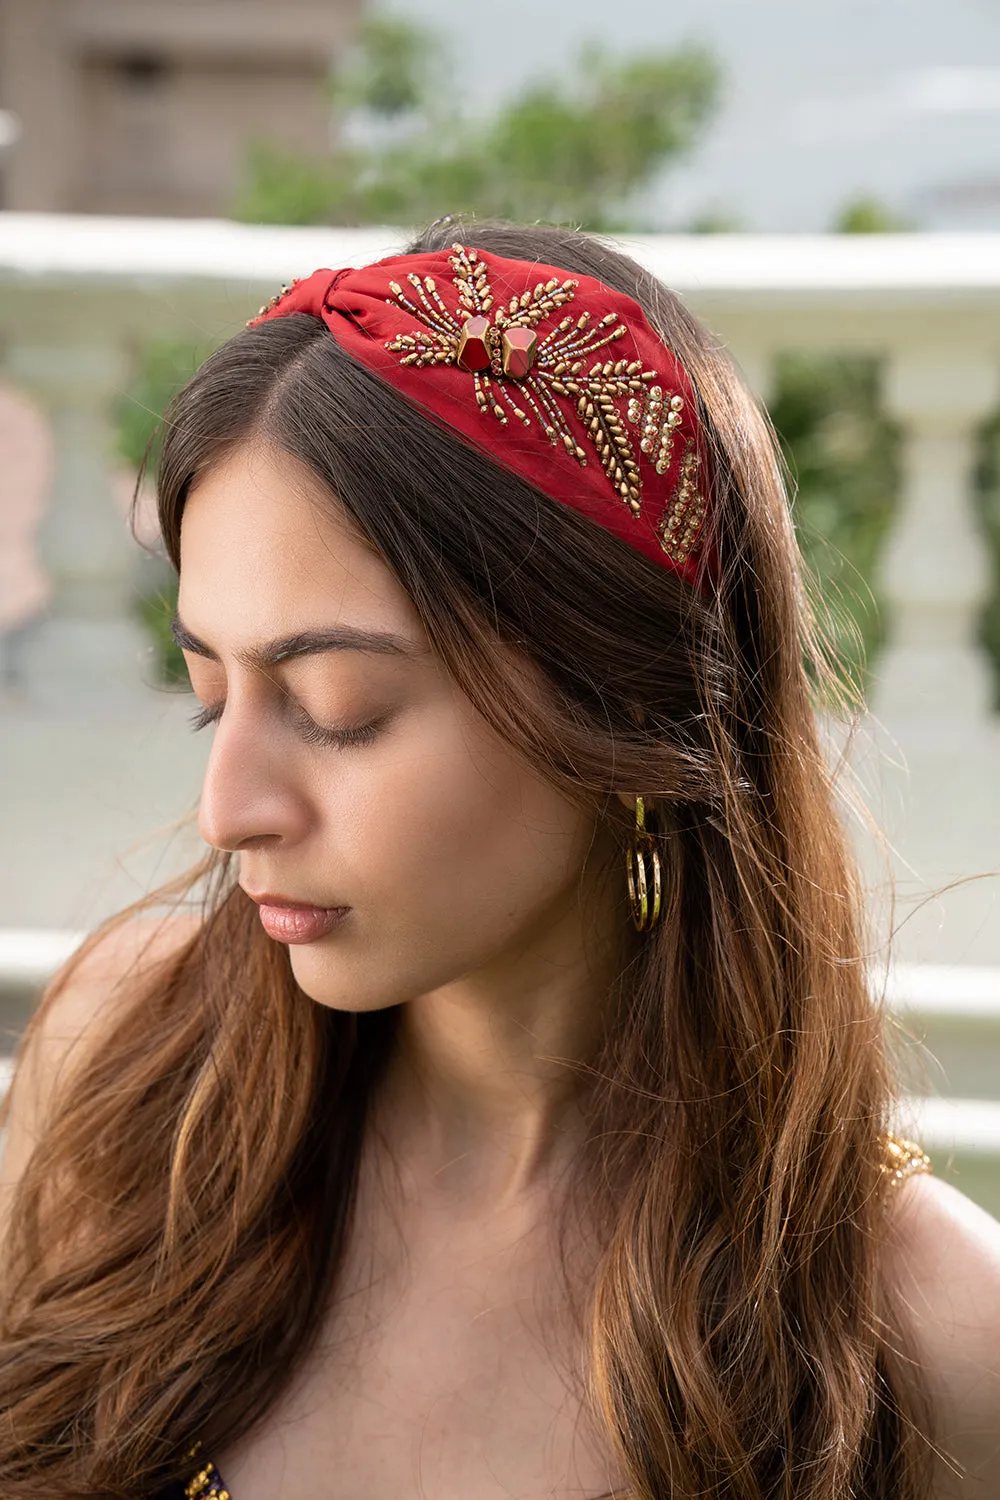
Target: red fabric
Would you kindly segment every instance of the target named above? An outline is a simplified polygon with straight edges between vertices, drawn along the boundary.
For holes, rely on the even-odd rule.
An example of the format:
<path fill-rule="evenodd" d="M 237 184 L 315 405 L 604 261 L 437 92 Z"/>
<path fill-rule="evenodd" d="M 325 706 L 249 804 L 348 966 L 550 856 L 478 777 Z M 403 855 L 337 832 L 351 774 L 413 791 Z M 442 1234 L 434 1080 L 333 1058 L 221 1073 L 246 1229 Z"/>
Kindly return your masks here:
<path fill-rule="evenodd" d="M 249 326 L 300 311 L 322 319 L 340 345 L 352 356 L 407 397 L 552 498 L 577 510 L 691 583 L 696 583 L 705 542 L 708 472 L 691 383 L 684 368 L 653 331 L 637 302 L 594 279 L 535 262 L 517 261 L 456 246 L 451 251 L 392 257 L 359 269 L 320 269 L 283 291 Z M 484 312 L 497 348 L 491 368 L 477 375 L 455 363 L 464 319 Z M 499 345 L 504 326 L 532 327 L 538 339 L 534 366 L 522 380 L 502 373 Z M 666 550 L 656 530 L 668 514 L 687 518 L 689 546 Z M 667 457 L 659 444 L 667 441 L 665 427 L 647 425 L 668 410 L 674 395 L 682 402 Z M 614 442 L 612 465 L 619 463 L 618 478 L 607 472 L 587 421 L 604 420 L 597 442 Z M 685 454 L 696 488 L 694 507 L 678 503 Z M 620 493 L 621 480 L 631 480 L 638 515 Z M 577 381 L 577 391 L 560 393 L 557 387 L 564 378 Z M 615 413 L 625 450 L 606 424 Z M 642 371 L 615 373 L 615 367 L 638 363 Z M 623 450 L 636 466 L 629 471 L 620 466 Z M 425 361 L 437 355 L 434 363 L 403 363 L 408 354 Z M 578 414 L 580 398 L 591 403 L 590 413 Z M 662 411 L 647 393 L 658 390 L 662 396 Z M 653 451 L 640 448 L 644 431 Z M 577 321 L 586 313 L 590 318 L 581 331 Z M 506 416 L 506 426 L 498 420 L 494 406 Z M 630 378 L 632 392 L 620 388 Z M 563 419 L 554 423 L 553 406 Z M 577 454 L 567 451 L 566 435 Z"/>

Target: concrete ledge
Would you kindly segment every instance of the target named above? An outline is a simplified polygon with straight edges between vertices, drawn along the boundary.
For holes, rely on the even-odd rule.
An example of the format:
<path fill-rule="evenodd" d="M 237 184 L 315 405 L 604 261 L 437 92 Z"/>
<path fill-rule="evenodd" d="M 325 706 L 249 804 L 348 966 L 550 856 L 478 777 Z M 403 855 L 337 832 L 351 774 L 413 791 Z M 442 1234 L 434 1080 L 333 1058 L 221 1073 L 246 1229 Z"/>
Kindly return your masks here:
<path fill-rule="evenodd" d="M 904 1016 L 1000 1021 L 1000 967 L 898 963 L 889 972 L 885 987 L 890 1008 Z M 0 994 L 6 987 L 43 986 L 86 936 L 86 932 L 62 929 L 0 928 Z"/>
<path fill-rule="evenodd" d="M 1000 968 L 992 967 L 899 963 L 890 970 L 886 990 L 888 1002 L 893 1009 L 903 1014 L 916 1013 L 925 1018 L 943 1018 L 994 1019 L 1000 1022 Z"/>
<path fill-rule="evenodd" d="M 1000 1187 L 1000 1102 L 986 1100 L 932 1098 L 916 1098 L 911 1096 L 903 1101 L 897 1120 L 897 1130 L 917 1140 L 931 1153 L 956 1153 L 995 1159 Z M 0 1055 L 0 1100 L 6 1094 L 13 1072 L 13 1058 Z"/>
<path fill-rule="evenodd" d="M 930 1055 L 941 1071 L 925 1093 L 912 1093 L 902 1102 L 897 1127 L 920 1141 L 932 1153 L 979 1160 L 996 1180 L 997 1204 L 1000 1208 L 1000 1098 L 955 1096 L 962 1087 L 989 1087 L 1000 1050 L 1000 968 L 963 968 L 959 966 L 898 964 L 890 971 L 886 995 L 893 1011 L 907 1025 L 925 1026 Z M 17 1035 L 43 987 L 86 936 L 85 932 L 59 929 L 0 929 L 0 1018 L 5 1022 L 6 1038 L 0 1038 L 0 1048 L 16 1046 Z M 0 1056 L 0 1097 L 9 1083 L 11 1059 Z M 974 1040 L 973 1057 L 966 1056 L 959 1047 L 948 1048 L 956 1037 Z M 944 1087 L 952 1097 L 939 1097 L 933 1087 Z M 985 1071 L 976 1067 L 977 1059 L 983 1061 Z"/>
<path fill-rule="evenodd" d="M 41 989 L 86 937 L 87 933 L 57 929 L 14 929 L 0 931 L 0 991 L 30 987 Z"/>
<path fill-rule="evenodd" d="M 0 279 L 13 275 L 59 276 L 81 282 L 100 277 L 242 279 L 277 281 L 320 265 L 362 265 L 381 256 L 397 253 L 412 235 L 406 227 L 382 226 L 362 228 L 269 226 L 210 219 L 166 219 L 5 211 L 0 214 Z M 986 232 L 850 236 L 806 234 L 644 235 L 607 236 L 680 290 L 799 293 L 836 296 L 877 292 L 881 295 L 991 293 L 1000 297 L 1000 235 Z"/>
<path fill-rule="evenodd" d="M 919 1141 L 929 1152 L 942 1151 L 997 1158 L 998 1182 L 1000 1186 L 1000 1102 L 992 1100 L 941 1098 L 933 1097 L 919 1098 L 910 1096 L 904 1102 L 899 1114 L 899 1130 Z"/>

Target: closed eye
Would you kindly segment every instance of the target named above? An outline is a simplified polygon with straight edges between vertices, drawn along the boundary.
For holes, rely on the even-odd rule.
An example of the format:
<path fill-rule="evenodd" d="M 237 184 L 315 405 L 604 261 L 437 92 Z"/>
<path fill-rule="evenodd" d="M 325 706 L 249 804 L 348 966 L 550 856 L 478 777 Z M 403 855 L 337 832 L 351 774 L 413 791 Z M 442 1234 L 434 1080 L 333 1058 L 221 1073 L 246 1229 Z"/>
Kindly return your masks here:
<path fill-rule="evenodd" d="M 369 722 L 337 729 L 318 725 L 301 708 L 296 708 L 293 716 L 300 736 L 307 743 L 344 748 L 372 743 L 390 715 L 385 714 Z M 218 721 L 222 715 L 225 705 L 217 705 L 213 707 L 204 707 L 190 717 L 189 721 L 194 733 Z"/>
<path fill-rule="evenodd" d="M 222 706 L 204 707 L 195 713 L 189 716 L 189 722 L 194 733 L 217 721 L 222 712 Z"/>

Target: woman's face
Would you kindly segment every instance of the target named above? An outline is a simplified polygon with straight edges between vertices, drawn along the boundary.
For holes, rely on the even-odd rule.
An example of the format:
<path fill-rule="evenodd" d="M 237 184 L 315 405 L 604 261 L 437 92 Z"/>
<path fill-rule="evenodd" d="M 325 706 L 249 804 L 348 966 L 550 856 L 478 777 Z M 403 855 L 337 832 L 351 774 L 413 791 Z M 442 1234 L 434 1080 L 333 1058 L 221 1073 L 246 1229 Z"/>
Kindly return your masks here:
<path fill-rule="evenodd" d="M 348 908 L 329 932 L 289 946 L 294 976 L 309 996 L 338 1009 L 372 1010 L 424 995 L 456 980 L 487 976 L 577 919 L 581 870 L 595 857 L 593 820 L 528 768 L 490 729 L 438 663 L 408 596 L 307 469 L 287 455 L 258 446 L 241 448 L 198 480 L 187 501 L 182 528 L 178 629 L 196 696 L 217 720 L 201 801 L 200 828 L 206 842 L 239 855 L 239 881 L 248 893 L 321 909 Z"/>

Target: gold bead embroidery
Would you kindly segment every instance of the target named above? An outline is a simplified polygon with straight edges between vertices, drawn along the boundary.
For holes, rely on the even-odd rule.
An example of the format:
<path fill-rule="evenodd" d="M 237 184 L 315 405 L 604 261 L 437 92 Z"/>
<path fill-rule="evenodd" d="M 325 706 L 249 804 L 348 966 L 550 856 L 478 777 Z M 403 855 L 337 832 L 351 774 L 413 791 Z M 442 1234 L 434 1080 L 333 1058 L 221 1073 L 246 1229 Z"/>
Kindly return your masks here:
<path fill-rule="evenodd" d="M 918 1144 L 906 1138 L 889 1135 L 884 1140 L 886 1155 L 880 1166 L 888 1187 L 894 1188 L 911 1175 L 919 1173 L 933 1173 L 933 1168 L 930 1158 Z"/>
<path fill-rule="evenodd" d="M 649 457 L 659 475 L 665 474 L 670 466 L 676 428 L 681 424 L 684 400 L 678 393 L 666 398 L 661 387 L 655 384 L 646 391 L 643 399 L 631 398 L 628 407 L 628 420 L 640 429 L 640 450 Z"/>
<path fill-rule="evenodd" d="M 511 298 L 505 306 L 496 305 L 487 270 L 476 250 L 455 244 L 449 260 L 460 307 L 451 312 L 432 277 L 408 274 L 412 294 L 396 281 L 390 282 L 388 302 L 408 312 L 422 327 L 396 336 L 385 347 L 401 356 L 400 364 L 413 366 L 454 365 L 471 373 L 478 407 L 506 427 L 511 417 L 529 428 L 535 420 L 552 444 L 560 444 L 581 467 L 588 463 L 588 452 L 578 442 L 556 397 L 572 401 L 593 452 L 619 498 L 636 516 L 641 512 L 642 484 L 637 455 L 615 402 L 626 398 L 636 410 L 646 410 L 649 385 L 656 380 L 656 371 L 643 369 L 640 361 L 587 360 L 628 333 L 614 312 L 593 323 L 590 312 L 565 316 L 544 336 L 505 338 L 509 330 L 525 330 L 532 334 L 537 325 L 572 302 L 578 281 L 553 278 Z M 466 334 L 466 324 L 475 320 L 474 327 Z"/>
<path fill-rule="evenodd" d="M 275 308 L 282 299 L 291 292 L 296 282 L 292 282 L 282 285 L 278 292 L 259 308 L 256 317 L 262 317 Z M 255 320 L 254 318 L 247 321 L 246 327 L 250 327 Z"/>
<path fill-rule="evenodd" d="M 212 1461 L 206 1459 L 202 1468 L 198 1470 L 184 1486 L 185 1500 L 231 1500 L 230 1492 L 224 1487 L 218 1471 Z M 188 1457 L 195 1457 L 202 1445 L 200 1439 L 188 1451 Z"/>
<path fill-rule="evenodd" d="M 405 286 L 393 279 L 385 302 L 409 314 L 419 325 L 386 341 L 383 347 L 400 356 L 400 365 L 417 367 L 452 366 L 471 374 L 477 408 L 506 428 L 511 418 L 529 428 L 536 423 L 554 446 L 561 446 L 583 468 L 595 456 L 618 498 L 638 518 L 643 508 L 643 456 L 661 479 L 673 466 L 677 433 L 683 424 L 687 398 L 678 392 L 664 392 L 654 369 L 645 369 L 641 360 L 590 359 L 629 334 L 628 328 L 615 311 L 602 316 L 569 311 L 543 335 L 535 330 L 574 301 L 579 281 L 552 277 L 499 304 L 490 283 L 488 267 L 477 251 L 456 243 L 448 260 L 458 307 L 449 307 L 433 276 L 408 272 Z M 707 506 L 696 480 L 700 461 L 694 441 L 688 441 L 671 498 L 655 527 L 661 548 L 674 564 L 686 564 L 700 542 Z M 299 283 L 293 280 L 261 307 L 258 318 L 272 311 Z M 567 402 L 582 425 L 589 449 L 581 445 L 568 419 Z M 639 429 L 636 449 L 627 426 Z"/>
<path fill-rule="evenodd" d="M 706 501 L 696 482 L 700 460 L 693 443 L 689 442 L 682 457 L 678 482 L 671 499 L 657 528 L 661 546 L 671 561 L 681 564 L 687 561 L 698 541 L 704 524 L 707 508 Z"/>

